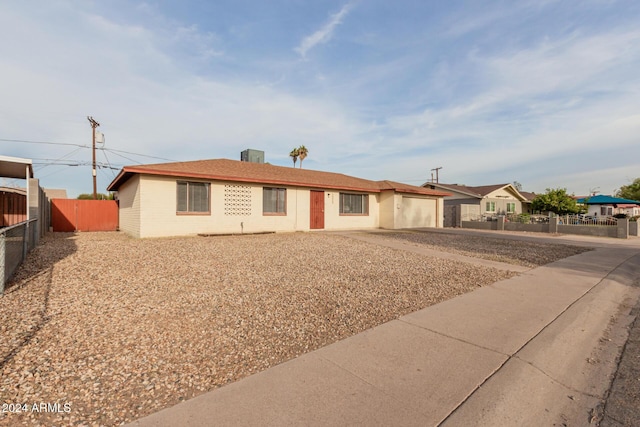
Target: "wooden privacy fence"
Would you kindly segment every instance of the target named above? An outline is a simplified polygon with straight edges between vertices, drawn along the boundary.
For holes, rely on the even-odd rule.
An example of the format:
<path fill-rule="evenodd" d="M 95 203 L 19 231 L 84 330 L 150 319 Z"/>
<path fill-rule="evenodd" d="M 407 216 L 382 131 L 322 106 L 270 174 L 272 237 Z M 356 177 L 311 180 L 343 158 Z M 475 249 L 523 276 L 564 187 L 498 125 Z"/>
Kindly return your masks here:
<path fill-rule="evenodd" d="M 118 228 L 118 206 L 116 201 L 112 200 L 88 200 L 66 199 L 51 199 L 51 225 L 54 232 L 59 231 L 63 232 L 84 231 L 116 231 Z"/>
<path fill-rule="evenodd" d="M 0 191 L 0 227 L 6 227 L 14 225 L 27 220 L 26 209 L 27 204 L 26 199 L 26 195 L 18 193 L 6 191 Z"/>

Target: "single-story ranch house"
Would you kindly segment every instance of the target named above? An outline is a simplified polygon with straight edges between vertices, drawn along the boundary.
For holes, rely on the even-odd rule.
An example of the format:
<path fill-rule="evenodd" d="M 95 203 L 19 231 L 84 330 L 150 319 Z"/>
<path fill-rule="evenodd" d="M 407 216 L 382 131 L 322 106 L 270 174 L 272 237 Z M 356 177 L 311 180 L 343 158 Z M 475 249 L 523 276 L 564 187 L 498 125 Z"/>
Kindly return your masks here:
<path fill-rule="evenodd" d="M 533 193 L 520 192 L 511 184 L 503 184 L 480 186 L 467 186 L 455 184 L 444 184 L 428 182 L 422 185 L 424 187 L 451 193 L 449 196 L 445 197 L 445 206 L 464 205 L 472 205 L 479 206 L 478 214 L 483 215 L 497 215 L 530 213 L 531 196 L 536 197 Z"/>
<path fill-rule="evenodd" d="M 633 200 L 614 197 L 606 195 L 595 195 L 590 197 L 578 198 L 577 201 L 578 204 L 587 205 L 587 215 L 592 216 L 612 216 L 616 214 L 625 214 L 628 216 L 632 217 L 640 214 L 640 202 Z"/>
<path fill-rule="evenodd" d="M 134 237 L 152 237 L 203 234 L 264 232 L 269 231 L 304 231 L 316 229 L 334 230 L 384 228 L 389 229 L 443 226 L 443 198 L 448 192 L 388 181 L 371 181 L 341 174 L 225 159 L 208 160 L 129 166 L 123 168 L 107 189 L 118 193 L 120 229 Z"/>
<path fill-rule="evenodd" d="M 444 200 L 444 227 L 458 227 L 461 220 L 473 220 L 483 217 L 494 217 L 501 215 L 531 213 L 531 203 L 536 194 L 519 191 L 511 184 L 503 184 L 479 186 L 467 186 L 455 184 L 446 184 L 430 182 L 425 182 L 422 187 L 451 193 Z"/>

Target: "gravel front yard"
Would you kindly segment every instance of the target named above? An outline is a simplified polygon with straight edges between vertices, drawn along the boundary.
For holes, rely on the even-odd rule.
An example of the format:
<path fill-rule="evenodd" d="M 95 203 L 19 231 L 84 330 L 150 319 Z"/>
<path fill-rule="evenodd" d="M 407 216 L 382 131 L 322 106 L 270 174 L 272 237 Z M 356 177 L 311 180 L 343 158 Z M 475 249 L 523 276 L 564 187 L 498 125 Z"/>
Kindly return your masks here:
<path fill-rule="evenodd" d="M 0 413 L 0 425 L 115 425 L 133 420 L 392 319 L 513 275 L 504 271 L 399 251 L 335 235 L 315 233 L 135 240 L 119 233 L 50 234 L 31 254 L 0 301 L 0 404 L 25 404 L 26 414 Z M 577 253 L 569 247 L 541 245 L 539 249 L 526 242 L 531 264 L 537 265 L 545 252 L 557 259 Z M 441 241 L 429 243 L 443 250 L 462 250 L 449 236 Z M 501 255 L 501 261 L 521 259 L 520 249 Z M 60 404 L 39 413 L 40 403 Z M 505 244 L 487 241 L 485 247 Z"/>
<path fill-rule="evenodd" d="M 445 248 L 446 251 L 463 255 L 529 267 L 537 267 L 570 256 L 582 253 L 591 250 L 590 248 L 560 244 L 548 244 L 529 241 L 508 240 L 483 236 L 476 236 L 447 233 L 432 233 L 403 231 L 397 232 L 374 233 L 375 235 L 389 239 L 395 239 L 438 250 Z"/>

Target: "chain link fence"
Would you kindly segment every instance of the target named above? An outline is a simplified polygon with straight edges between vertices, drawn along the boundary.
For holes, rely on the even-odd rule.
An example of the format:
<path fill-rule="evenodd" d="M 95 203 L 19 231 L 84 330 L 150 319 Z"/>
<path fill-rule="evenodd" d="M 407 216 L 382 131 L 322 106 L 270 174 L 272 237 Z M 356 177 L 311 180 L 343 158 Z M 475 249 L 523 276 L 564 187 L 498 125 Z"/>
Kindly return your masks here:
<path fill-rule="evenodd" d="M 24 261 L 28 252 L 32 250 L 37 245 L 39 234 L 38 219 L 32 219 L 6 228 L 0 229 L 0 295 L 4 293 L 4 287 L 20 264 Z"/>

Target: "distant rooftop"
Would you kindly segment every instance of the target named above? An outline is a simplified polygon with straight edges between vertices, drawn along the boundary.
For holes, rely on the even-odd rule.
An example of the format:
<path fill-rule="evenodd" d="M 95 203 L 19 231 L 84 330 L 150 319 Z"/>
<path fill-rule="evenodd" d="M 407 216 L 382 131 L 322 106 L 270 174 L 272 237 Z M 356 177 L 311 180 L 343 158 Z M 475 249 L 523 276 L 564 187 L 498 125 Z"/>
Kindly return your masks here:
<path fill-rule="evenodd" d="M 586 197 L 578 199 L 577 198 L 577 202 L 589 205 L 598 204 L 631 204 L 636 205 L 640 204 L 640 201 L 631 200 L 629 199 L 619 198 L 607 195 L 597 195 L 595 196 Z"/>

